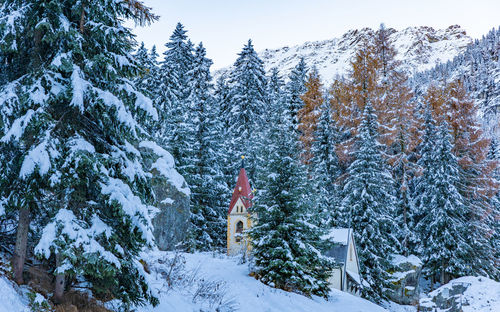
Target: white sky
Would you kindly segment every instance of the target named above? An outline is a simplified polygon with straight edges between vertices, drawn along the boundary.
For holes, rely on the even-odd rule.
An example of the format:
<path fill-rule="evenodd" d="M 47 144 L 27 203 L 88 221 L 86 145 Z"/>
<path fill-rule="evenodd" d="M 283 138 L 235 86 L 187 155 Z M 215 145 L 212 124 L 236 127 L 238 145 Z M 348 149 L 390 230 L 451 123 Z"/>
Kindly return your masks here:
<path fill-rule="evenodd" d="M 365 27 L 377 28 L 383 22 L 388 27 L 400 29 L 410 26 L 430 26 L 436 28 L 445 28 L 454 24 L 460 24 L 473 38 L 479 38 L 493 28 L 500 26 L 500 0 L 350 0 L 173 0 L 143 0 L 145 4 L 153 8 L 154 12 L 161 17 L 154 25 L 134 29 L 139 42 L 144 41 L 148 48 L 155 44 L 161 54 L 178 21 L 187 28 L 189 38 L 196 44 L 202 40 L 208 55 L 214 62 L 213 68 L 221 68 L 232 64 L 245 43 L 251 37 L 257 50 L 300 44 L 305 42 L 335 38 L 340 36 L 348 30 Z"/>

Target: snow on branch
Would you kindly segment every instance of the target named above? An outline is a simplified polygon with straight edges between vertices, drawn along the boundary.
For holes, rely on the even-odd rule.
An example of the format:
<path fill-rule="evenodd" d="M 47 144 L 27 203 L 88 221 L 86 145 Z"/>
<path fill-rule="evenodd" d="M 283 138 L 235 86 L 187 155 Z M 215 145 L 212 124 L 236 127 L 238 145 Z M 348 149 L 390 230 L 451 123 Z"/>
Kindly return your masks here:
<path fill-rule="evenodd" d="M 74 66 L 73 72 L 71 76 L 71 80 L 73 89 L 73 96 L 70 105 L 75 106 L 79 108 L 80 112 L 84 112 L 84 96 L 85 92 L 90 85 L 90 83 L 82 78 L 80 67 Z"/>
<path fill-rule="evenodd" d="M 153 105 L 153 104 L 152 100 L 145 96 L 140 92 L 137 91 L 132 87 L 131 82 L 128 81 L 120 87 L 128 93 L 134 95 L 136 99 L 135 104 L 138 107 L 143 110 L 152 117 L 154 121 L 158 121 L 158 113 L 156 109 Z"/>
<path fill-rule="evenodd" d="M 121 205 L 123 211 L 130 219 L 133 225 L 141 231 L 143 239 L 152 246 L 154 246 L 154 237 L 152 231 L 152 216 L 157 210 L 155 207 L 144 204 L 138 196 L 134 195 L 129 185 L 123 182 L 122 180 L 110 177 L 108 183 L 101 183 L 101 194 L 109 196 L 109 204 L 116 202 Z"/>
<path fill-rule="evenodd" d="M 159 157 L 153 164 L 151 169 L 155 169 L 162 175 L 168 179 L 179 191 L 183 193 L 187 196 L 190 196 L 190 190 L 184 178 L 178 173 L 174 167 L 175 165 L 174 159 L 171 154 L 158 145 L 152 141 L 142 141 L 139 146 L 143 148 L 147 148 L 151 150 Z"/>
<path fill-rule="evenodd" d="M 18 118 L 13 122 L 11 127 L 9 128 L 7 132 L 0 140 L 2 142 L 7 142 L 11 140 L 11 139 L 18 140 L 19 140 L 22 135 L 23 134 L 26 127 L 35 113 L 35 111 L 31 109 L 29 109 L 24 115 Z M 37 111 L 37 112 L 41 111 L 41 107 Z"/>
<path fill-rule="evenodd" d="M 50 130 L 48 130 L 43 141 L 30 150 L 24 159 L 21 168 L 19 175 L 20 178 L 25 179 L 29 176 L 38 168 L 38 173 L 42 176 L 48 173 L 52 166 L 52 159 L 56 159 L 61 155 L 56 149 L 52 147 L 49 141 L 50 137 Z"/>
<path fill-rule="evenodd" d="M 106 238 L 112 237 L 112 229 L 96 216 L 92 217 L 92 225 L 88 228 L 79 222 L 73 212 L 67 209 L 60 209 L 52 222 L 49 223 L 43 230 L 41 239 L 35 248 L 35 253 L 48 259 L 53 252 L 58 253 L 59 249 L 57 242 L 64 238 L 74 250 L 82 248 L 84 255 L 99 254 L 105 261 L 110 263 L 120 270 L 121 264 L 119 260 L 112 252 L 105 250 L 95 238 L 103 233 Z M 58 268 L 58 270 L 63 272 L 72 269 L 68 262 L 63 263 L 64 268 Z"/>

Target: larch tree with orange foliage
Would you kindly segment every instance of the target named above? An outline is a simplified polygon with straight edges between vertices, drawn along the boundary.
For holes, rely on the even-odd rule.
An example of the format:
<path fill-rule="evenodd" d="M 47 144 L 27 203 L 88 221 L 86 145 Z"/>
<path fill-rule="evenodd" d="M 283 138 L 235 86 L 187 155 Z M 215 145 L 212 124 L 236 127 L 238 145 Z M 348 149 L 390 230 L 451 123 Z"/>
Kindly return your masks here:
<path fill-rule="evenodd" d="M 344 167 L 347 167 L 353 159 L 354 151 L 354 145 L 359 129 L 362 118 L 362 113 L 367 102 L 370 101 L 377 112 L 379 107 L 378 98 L 377 74 L 378 62 L 375 45 L 370 38 L 365 38 L 362 43 L 360 49 L 357 53 L 354 60 L 351 64 L 352 68 L 347 79 L 336 79 L 331 86 L 329 91 L 331 104 L 333 112 L 333 118 L 340 129 L 347 135 L 337 148 L 337 152 Z"/>
<path fill-rule="evenodd" d="M 348 165 L 352 160 L 354 141 L 359 130 L 361 113 L 369 100 L 377 114 L 378 124 L 379 142 L 383 145 L 382 152 L 384 157 L 391 167 L 391 171 L 398 185 L 398 213 L 401 232 L 399 237 L 407 254 L 406 242 L 411 239 L 411 232 L 408 228 L 408 208 L 409 204 L 408 184 L 414 173 L 414 167 L 409 159 L 414 152 L 418 142 L 419 135 L 418 122 L 415 117 L 416 110 L 412 93 L 407 82 L 408 78 L 400 69 L 400 63 L 396 58 L 396 51 L 390 39 L 390 32 L 382 25 L 378 31 L 371 34 L 362 42 L 361 47 L 352 63 L 352 69 L 347 80 L 336 80 L 329 90 L 334 118 L 343 132 L 348 134 L 337 149 L 337 153 L 344 166 Z"/>
<path fill-rule="evenodd" d="M 306 84 L 306 92 L 300 97 L 304 103 L 304 105 L 297 113 L 299 123 L 298 128 L 300 134 L 299 138 L 301 142 L 303 150 L 302 155 L 302 159 L 304 163 L 309 164 L 312 157 L 311 148 L 315 139 L 313 138 L 317 127 L 319 116 L 319 109 L 324 99 L 323 95 L 321 79 L 317 69 L 313 68 L 309 74 Z"/>
<path fill-rule="evenodd" d="M 346 105 L 352 101 L 350 91 L 348 87 L 348 81 L 341 77 L 337 77 L 328 90 L 329 102 L 331 109 L 331 116 L 332 120 L 336 125 L 340 133 L 350 134 L 350 130 L 353 126 L 353 122 L 348 118 L 352 112 L 351 105 Z M 347 168 L 351 160 L 351 153 L 349 144 L 346 142 L 346 138 L 342 138 L 342 140 L 336 145 L 335 150 L 340 164 L 343 168 Z M 348 139 L 352 138 L 349 134 Z"/>
<path fill-rule="evenodd" d="M 416 115 L 416 106 L 408 82 L 408 77 L 400 68 L 401 62 L 396 59 L 396 51 L 389 37 L 390 31 L 382 24 L 380 28 L 375 35 L 375 45 L 377 50 L 378 64 L 377 72 L 378 94 L 379 98 L 378 113 L 381 137 L 381 142 L 385 147 L 385 156 L 391 167 L 392 174 L 397 186 L 396 190 L 398 203 L 396 212 L 399 229 L 398 235 L 405 255 L 409 254 L 408 242 L 415 240 L 409 227 L 410 217 L 410 207 L 411 202 L 408 185 L 415 172 L 415 165 L 409 159 L 413 155 L 419 140 L 419 121 Z"/>
<path fill-rule="evenodd" d="M 499 271 L 495 267 L 495 256 L 488 241 L 491 232 L 495 225 L 496 214 L 491 199 L 498 191 L 498 182 L 493 178 L 497 163 L 487 158 L 490 142 L 484 136 L 477 120 L 477 113 L 475 105 L 468 95 L 461 81 L 454 80 L 439 86 L 431 86 L 424 98 L 436 121 L 441 124 L 445 122 L 449 125 L 449 129 L 452 147 L 452 152 L 457 159 L 460 167 L 459 174 L 460 178 L 459 191 L 465 202 L 468 209 L 466 220 L 470 230 L 471 243 L 474 247 L 470 265 L 472 271 L 492 276 L 498 275 Z"/>

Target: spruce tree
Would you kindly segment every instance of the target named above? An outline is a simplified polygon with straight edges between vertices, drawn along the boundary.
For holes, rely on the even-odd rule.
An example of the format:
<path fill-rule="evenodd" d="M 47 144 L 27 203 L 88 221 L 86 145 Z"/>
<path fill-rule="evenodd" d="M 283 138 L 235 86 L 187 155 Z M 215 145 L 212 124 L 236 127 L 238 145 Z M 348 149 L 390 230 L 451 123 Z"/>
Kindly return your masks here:
<path fill-rule="evenodd" d="M 146 74 L 148 72 L 149 62 L 149 53 L 145 45 L 142 41 L 134 56 L 137 63 L 139 69 L 141 70 L 142 74 Z"/>
<path fill-rule="evenodd" d="M 186 100 L 189 110 L 188 115 L 190 120 L 185 153 L 186 157 L 182 161 L 182 166 L 178 169 L 186 178 L 191 190 L 191 219 L 193 234 L 190 244 L 192 248 L 200 250 L 210 250 L 223 247 L 225 242 L 225 216 L 229 190 L 225 187 L 223 171 L 224 159 L 221 154 L 221 141 L 219 136 L 221 132 L 221 126 L 219 112 L 214 104 L 212 78 L 210 72 L 212 61 L 207 58 L 205 49 L 201 43 L 196 49 L 192 69 L 188 74 L 188 84 L 190 92 Z"/>
<path fill-rule="evenodd" d="M 167 49 L 163 54 L 164 58 L 160 65 L 160 84 L 158 92 L 157 102 L 163 115 L 160 133 L 165 141 L 166 146 L 173 155 L 177 165 L 182 166 L 182 161 L 187 156 L 183 153 L 187 148 L 187 142 L 189 117 L 187 113 L 190 109 L 186 100 L 190 93 L 189 84 L 189 73 L 192 69 L 193 63 L 193 50 L 191 42 L 187 38 L 186 31 L 181 23 L 178 23 L 169 41 L 165 45 Z"/>
<path fill-rule="evenodd" d="M 222 116 L 229 116 L 231 107 L 230 96 L 230 89 L 228 83 L 228 78 L 226 74 L 222 74 L 222 75 L 218 77 L 215 86 L 214 96 L 215 104 L 218 110 Z M 230 123 L 228 118 L 222 118 L 223 122 L 223 126 L 224 134 L 228 134 L 227 131 L 229 128 Z"/>
<path fill-rule="evenodd" d="M 343 199 L 341 205 L 342 215 L 345 226 L 353 228 L 358 249 L 361 268 L 361 274 L 369 286 L 363 289 L 363 295 L 378 302 L 384 297 L 384 291 L 389 288 L 390 284 L 389 280 L 390 256 L 398 251 L 399 243 L 394 234 L 396 228 L 394 220 L 394 209 L 396 200 L 394 196 L 394 182 L 390 173 L 387 169 L 381 153 L 381 147 L 377 140 L 377 118 L 369 101 L 365 106 L 362 122 L 356 143 L 355 159 L 349 167 L 347 171 L 348 176 L 343 189 Z"/>
<path fill-rule="evenodd" d="M 187 87 L 188 79 L 188 72 L 192 69 L 193 55 L 193 47 L 186 34 L 187 32 L 182 24 L 178 23 L 168 42 L 165 44 L 166 50 L 163 54 L 164 55 L 164 59 L 161 65 L 162 70 L 167 70 L 174 71 L 178 78 L 182 94 L 180 98 L 185 98 L 190 93 Z"/>
<path fill-rule="evenodd" d="M 290 113 L 291 121 L 296 129 L 299 123 L 298 115 L 298 111 L 305 105 L 301 97 L 306 91 L 307 72 L 307 68 L 305 63 L 304 58 L 300 58 L 299 63 L 292 70 L 289 76 L 289 80 L 286 86 L 287 96 L 287 101 L 289 106 L 288 111 Z"/>
<path fill-rule="evenodd" d="M 253 262 L 256 275 L 262 282 L 270 286 L 307 295 L 314 295 L 327 296 L 329 291 L 328 273 L 332 267 L 331 260 L 322 256 L 320 250 L 322 243 L 320 237 L 321 231 L 310 222 L 309 210 L 313 204 L 311 183 L 307 178 L 307 171 L 300 159 L 300 149 L 297 137 L 293 130 L 293 125 L 287 117 L 288 113 L 274 112 L 271 124 L 273 128 L 266 139 L 267 152 L 264 157 L 265 165 L 260 172 L 257 182 L 259 191 L 252 212 L 256 219 L 256 224 L 250 231 L 253 248 Z"/>
<path fill-rule="evenodd" d="M 488 220 L 491 231 L 488 235 L 491 250 L 493 250 L 492 261 L 498 263 L 500 260 L 500 191 L 500 167 L 497 166 L 493 176 L 495 180 L 496 186 L 496 191 L 491 197 L 490 202 L 490 206 L 492 210 L 489 216 Z M 488 159 L 497 163 L 497 165 L 500 161 L 500 147 L 495 139 L 492 139 L 490 147 L 490 151 L 488 155 Z M 500 270 L 496 268 L 492 270 L 490 276 L 497 280 L 500 279 Z"/>
<path fill-rule="evenodd" d="M 432 183 L 432 176 L 426 173 L 433 172 L 433 154 L 432 154 L 436 147 L 436 142 L 437 138 L 435 121 L 432 115 L 431 108 L 427 103 L 424 108 L 423 116 L 424 124 L 420 143 L 417 147 L 417 154 L 419 157 L 416 162 L 417 170 L 416 176 L 412 179 L 410 187 L 411 195 L 410 203 L 409 224 L 413 230 L 413 239 L 409 241 L 408 247 L 410 251 L 417 254 L 421 254 L 421 243 L 420 239 L 421 235 L 415 228 L 417 223 L 424 217 L 425 209 L 430 203 L 430 199 L 427 195 L 427 190 Z"/>
<path fill-rule="evenodd" d="M 14 18 L 0 21 L 0 36 L 3 50 L 6 45 L 18 47 L 11 54 L 11 66 L 16 67 L 29 54 L 29 61 L 24 63 L 15 80 L 0 89 L 0 104 L 2 117 L 0 145 L 0 161 L 3 165 L 2 178 L 10 178 L 10 184 L 3 184 L 2 196 L 9 199 L 7 203 L 8 209 L 19 211 L 17 240 L 14 267 L 22 270 L 26 248 L 26 237 L 32 220 L 34 232 L 36 256 L 46 259 L 55 276 L 54 302 L 63 300 L 66 281 L 84 282 L 96 296 L 112 296 L 127 304 L 157 302 L 149 287 L 143 265 L 139 261 L 139 253 L 154 245 L 151 221 L 154 195 L 150 190 L 151 175 L 146 157 L 137 148 L 142 144 L 153 143 L 141 126 L 146 118 L 155 120 L 159 117 L 150 100 L 138 92 L 131 79 L 137 71 L 132 55 L 133 35 L 123 24 L 123 19 L 131 19 L 142 24 L 157 19 L 140 1 L 128 1 L 118 4 L 113 1 L 104 0 L 91 3 L 75 1 L 3 1 L 0 16 L 10 16 Z M 167 153 L 158 146 L 157 151 Z"/>
<path fill-rule="evenodd" d="M 234 163 L 238 156 L 233 154 L 230 139 L 232 136 L 230 132 L 230 118 L 229 118 L 231 107 L 231 97 L 230 99 L 231 90 L 228 83 L 228 75 L 225 73 L 218 77 L 215 85 L 214 98 L 214 112 L 217 112 L 217 116 L 219 127 L 217 135 L 219 139 L 219 148 L 217 152 L 220 157 L 220 163 L 222 163 L 222 171 L 224 176 L 226 177 L 225 182 L 226 186 L 229 190 L 234 187 L 235 181 Z M 228 193 L 228 199 L 231 194 Z"/>
<path fill-rule="evenodd" d="M 139 71 L 136 76 L 134 80 L 138 88 L 140 88 L 142 91 L 153 99 L 154 99 L 158 92 L 159 83 L 158 78 L 159 72 L 158 56 L 154 45 L 150 52 L 145 47 L 143 42 L 135 53 L 135 58 Z"/>
<path fill-rule="evenodd" d="M 267 98 L 268 108 L 266 116 L 265 115 L 266 124 L 271 124 L 273 116 L 280 115 L 287 111 L 285 94 L 284 85 L 284 81 L 280 78 L 279 72 L 277 68 L 272 68 L 270 76 L 268 79 L 266 94 Z M 288 118 L 288 116 L 284 116 L 282 117 Z"/>
<path fill-rule="evenodd" d="M 340 218 L 339 211 L 339 189 L 337 180 L 341 175 L 343 171 L 341 167 L 335 150 L 340 138 L 340 134 L 332 118 L 332 113 L 329 99 L 325 98 L 319 109 L 319 118 L 312 145 L 311 152 L 313 156 L 311 160 L 312 174 L 318 201 L 318 210 L 319 224 L 331 227 L 337 226 Z"/>
<path fill-rule="evenodd" d="M 246 155 L 248 173 L 251 180 L 255 178 L 255 175 L 260 166 L 259 155 L 259 151 L 262 144 L 261 135 L 264 127 L 265 121 L 264 117 L 268 107 L 266 96 L 266 79 L 262 60 L 258 56 L 250 39 L 243 49 L 235 63 L 229 77 L 230 95 L 230 108 L 229 115 L 227 116 L 229 124 L 227 143 L 229 147 L 229 155 L 234 155 L 234 161 L 230 162 L 229 166 L 233 172 L 232 177 L 236 175 L 239 158 L 242 155 Z"/>
<path fill-rule="evenodd" d="M 467 237 L 470 230 L 467 226 L 467 220 L 468 210 L 464 200 L 459 191 L 460 180 L 459 175 L 460 170 L 457 159 L 452 152 L 451 138 L 447 122 L 443 122 L 439 128 L 434 147 L 430 152 L 430 157 L 426 157 L 429 163 L 423 173 L 424 176 L 420 203 L 416 208 L 422 216 L 416 225 L 421 243 L 421 256 L 423 257 L 425 274 L 433 279 L 439 274 L 440 283 L 444 284 L 454 277 L 463 276 L 470 272 L 470 266 L 472 247 Z"/>

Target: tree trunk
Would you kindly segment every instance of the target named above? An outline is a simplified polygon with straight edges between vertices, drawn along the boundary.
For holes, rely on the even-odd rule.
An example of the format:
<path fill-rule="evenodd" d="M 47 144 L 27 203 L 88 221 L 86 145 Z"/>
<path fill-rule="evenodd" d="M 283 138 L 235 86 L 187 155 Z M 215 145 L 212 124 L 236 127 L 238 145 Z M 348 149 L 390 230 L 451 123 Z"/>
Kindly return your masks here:
<path fill-rule="evenodd" d="M 85 30 L 85 2 L 82 2 L 81 14 L 80 19 L 79 27 L 80 33 L 82 33 L 83 34 Z"/>
<path fill-rule="evenodd" d="M 441 285 L 444 285 L 445 283 L 445 266 L 443 258 L 441 261 Z"/>
<path fill-rule="evenodd" d="M 14 254 L 12 259 L 12 263 L 14 279 L 17 284 L 24 284 L 23 275 L 24 264 L 26 259 L 27 243 L 30 220 L 30 210 L 28 206 L 24 206 L 20 208 L 19 217 Z"/>
<path fill-rule="evenodd" d="M 55 287 L 54 292 L 53 301 L 55 304 L 59 304 L 63 302 L 63 299 L 65 287 L 65 274 L 63 273 L 58 273 L 56 274 L 55 283 Z M 59 254 L 57 254 L 56 257 L 56 268 L 58 268 L 61 264 L 61 258 Z"/>
<path fill-rule="evenodd" d="M 403 252 L 404 256 L 408 257 L 409 253 L 408 248 L 408 237 L 406 236 L 403 241 Z M 407 209 L 406 204 L 404 204 L 403 211 L 404 225 L 407 226 Z M 406 193 L 406 190 L 405 191 Z"/>

